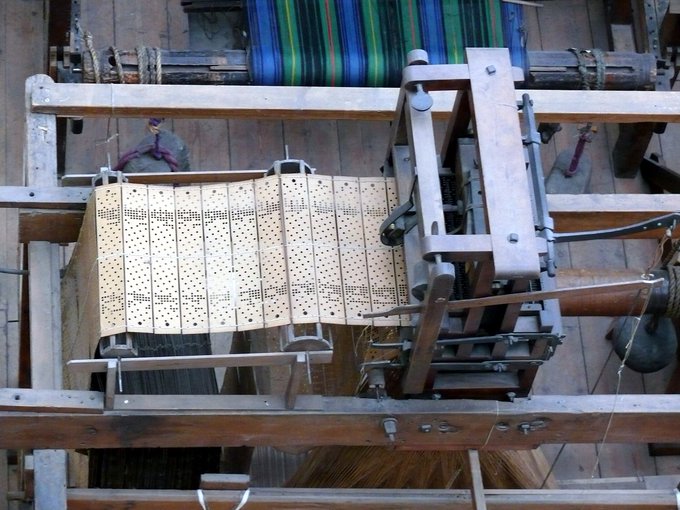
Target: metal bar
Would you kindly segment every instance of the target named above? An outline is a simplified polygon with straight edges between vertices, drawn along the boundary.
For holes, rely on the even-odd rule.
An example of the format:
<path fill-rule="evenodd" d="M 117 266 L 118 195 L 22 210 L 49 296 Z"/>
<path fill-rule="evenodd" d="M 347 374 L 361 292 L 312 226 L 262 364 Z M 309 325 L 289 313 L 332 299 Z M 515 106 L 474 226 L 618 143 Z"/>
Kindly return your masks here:
<path fill-rule="evenodd" d="M 106 378 L 105 395 L 104 406 L 106 410 L 113 410 L 116 390 L 116 378 L 117 376 L 118 360 L 110 359 L 106 361 Z"/>
<path fill-rule="evenodd" d="M 639 280 L 616 283 L 609 283 L 570 288 L 555 289 L 475 298 L 449 302 L 447 307 L 448 311 L 454 311 L 477 307 L 503 305 L 533 301 L 539 301 L 567 296 L 571 297 L 586 296 L 594 294 L 605 294 L 611 292 L 621 292 L 631 290 L 637 290 L 650 289 L 663 283 L 664 279 L 655 279 L 653 280 Z M 392 315 L 414 313 L 420 313 L 423 305 L 405 305 L 381 312 L 369 312 L 362 314 L 366 318 L 371 318 L 382 315 Z"/>
<path fill-rule="evenodd" d="M 259 353 L 212 355 L 180 356 L 132 358 L 122 358 L 119 361 L 121 372 L 138 371 L 186 369 L 199 368 L 274 366 L 294 363 L 298 360 L 299 352 L 271 352 L 267 353 Z M 109 360 L 103 359 L 70 360 L 66 365 L 73 373 L 94 373 L 107 371 Z M 306 354 L 310 364 L 320 364 L 331 363 L 333 351 L 314 351 Z"/>
<path fill-rule="evenodd" d="M 291 373 L 285 393 L 285 404 L 287 409 L 292 409 L 295 407 L 295 403 L 298 391 L 306 365 L 306 360 L 307 358 L 304 353 L 297 353 L 295 360 L 291 364 Z"/>

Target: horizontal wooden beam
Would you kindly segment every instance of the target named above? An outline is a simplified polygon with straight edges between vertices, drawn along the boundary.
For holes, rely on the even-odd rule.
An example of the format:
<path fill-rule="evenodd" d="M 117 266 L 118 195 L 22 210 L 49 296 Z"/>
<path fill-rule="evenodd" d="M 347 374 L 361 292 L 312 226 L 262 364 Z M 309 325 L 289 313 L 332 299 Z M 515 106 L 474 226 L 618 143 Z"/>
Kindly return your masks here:
<path fill-rule="evenodd" d="M 473 508 L 469 490 L 366 489 L 274 488 L 253 487 L 249 491 L 245 508 L 249 510 L 281 510 L 286 509 L 311 510 L 321 508 L 332 510 L 381 510 L 388 508 L 395 510 L 411 510 L 415 508 L 430 510 L 469 510 Z M 536 510 L 548 508 L 591 510 L 621 509 L 638 510 L 677 510 L 677 501 L 674 492 L 669 490 L 484 490 L 488 510 Z M 200 506 L 197 491 L 165 490 L 91 489 L 69 489 L 67 493 L 69 510 L 86 510 L 94 507 L 115 510 L 198 510 L 208 507 L 212 510 L 234 510 L 244 498 L 244 490 L 202 491 L 205 506 Z"/>
<path fill-rule="evenodd" d="M 238 406 L 229 403 L 232 396 L 147 396 L 117 395 L 114 410 L 104 411 L 103 395 L 97 392 L 29 390 L 32 400 L 15 399 L 16 390 L 0 388 L 0 448 L 72 448 L 254 446 L 285 444 L 292 447 L 373 445 L 422 450 L 492 449 L 515 449 L 532 448 L 544 443 L 596 443 L 602 440 L 607 430 L 607 443 L 675 442 L 680 428 L 680 395 L 627 395 L 535 396 L 531 399 L 518 399 L 514 403 L 476 400 L 382 400 L 342 397 L 298 396 L 295 410 L 286 410 L 283 397 L 269 396 L 238 397 Z M 397 429 L 393 442 L 386 436 L 381 423 L 387 417 L 395 417 Z M 71 399 L 63 412 L 49 402 L 56 397 Z"/>
<path fill-rule="evenodd" d="M 399 92 L 398 88 L 367 88 L 351 87 L 343 88 L 305 87 L 179 85 L 166 86 L 126 84 L 81 84 L 53 83 L 34 88 L 30 99 L 31 111 L 62 116 L 109 117 L 228 118 L 287 119 L 338 119 L 388 121 L 394 118 Z M 680 93 L 656 91 L 591 91 L 515 90 L 515 96 L 519 101 L 524 93 L 530 93 L 537 120 L 541 122 L 670 122 L 680 122 Z M 456 92 L 436 91 L 431 93 L 434 100 L 433 115 L 439 119 L 450 117 Z"/>
<path fill-rule="evenodd" d="M 680 211 L 680 195 L 668 194 L 586 194 L 582 195 L 548 195 L 549 210 L 554 219 L 557 232 L 568 232 L 594 230 L 624 226 L 668 213 Z M 60 208 L 55 210 L 50 203 L 44 204 L 46 209 L 37 209 L 41 204 L 23 196 L 15 199 L 19 206 L 33 208 L 20 210 L 19 221 L 19 234 L 21 242 L 35 241 L 66 242 L 76 242 L 79 233 L 83 213 L 74 209 L 82 208 L 82 198 L 78 195 L 75 199 L 66 188 L 52 188 L 49 194 Z M 661 230 L 651 230 L 631 237 L 636 238 L 657 238 L 661 236 Z"/>

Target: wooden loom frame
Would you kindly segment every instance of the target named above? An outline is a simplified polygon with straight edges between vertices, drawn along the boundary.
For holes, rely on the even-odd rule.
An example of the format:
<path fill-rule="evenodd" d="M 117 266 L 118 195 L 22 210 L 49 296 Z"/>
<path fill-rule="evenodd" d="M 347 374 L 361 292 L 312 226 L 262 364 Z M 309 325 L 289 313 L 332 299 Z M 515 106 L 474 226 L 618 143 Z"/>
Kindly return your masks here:
<path fill-rule="evenodd" d="M 186 445 L 190 436 L 202 446 L 280 444 L 292 440 L 303 447 L 324 444 L 392 444 L 380 425 L 385 416 L 398 419 L 397 446 L 410 449 L 530 448 L 543 443 L 600 442 L 612 417 L 606 439 L 611 442 L 677 442 L 680 437 L 680 395 L 540 397 L 511 403 L 472 401 L 378 401 L 341 397 L 298 397 L 295 409 L 287 409 L 286 403 L 274 397 L 264 407 L 262 395 L 237 399 L 218 396 L 195 396 L 186 401 L 186 409 L 178 410 L 177 401 L 161 398 L 108 399 L 101 393 L 62 391 L 57 243 L 73 241 L 88 191 L 57 187 L 56 116 L 215 118 L 340 119 L 391 120 L 397 100 L 396 89 L 335 89 L 330 95 L 323 89 L 292 87 L 256 87 L 117 85 L 56 84 L 44 75 L 28 79 L 26 93 L 27 118 L 25 154 L 26 188 L 0 188 L 0 205 L 20 208 L 20 239 L 29 245 L 32 390 L 0 389 L 0 448 L 39 448 L 35 453 L 35 502 L 41 508 L 78 508 L 78 498 L 112 503 L 123 497 L 103 490 L 66 490 L 65 452 L 47 448 Z M 604 121 L 609 122 L 680 122 L 680 94 L 671 92 L 538 91 L 530 91 L 538 121 L 552 122 Z M 551 196 L 550 208 L 559 230 L 567 231 L 618 226 L 680 209 L 680 201 L 673 196 L 617 195 L 580 197 Z M 313 491 L 332 508 L 371 507 L 373 497 L 356 491 L 336 491 L 331 495 Z M 530 491 L 495 491 L 502 501 L 494 502 L 494 491 L 486 491 L 489 508 L 530 508 Z M 603 496 L 580 491 L 557 491 L 564 508 L 600 504 Z M 439 507 L 438 491 L 403 491 L 409 506 Z M 675 494 L 645 492 L 641 499 L 651 508 L 677 508 Z M 435 92 L 434 118 L 450 117 L 455 99 L 455 93 Z M 165 505 L 175 501 L 195 501 L 195 494 L 160 493 L 142 497 L 150 503 L 157 496 Z M 420 423 L 449 423 L 454 433 L 426 435 L 417 431 Z M 616 507 L 641 508 L 638 494 L 618 491 L 628 499 L 605 496 Z M 210 508 L 233 507 L 241 496 L 214 493 Z M 191 173 L 190 179 L 230 180 L 234 172 Z M 162 428 L 164 433 L 149 440 L 144 423 Z M 300 509 L 316 500 L 310 491 L 296 501 Z M 450 509 L 460 494 L 446 490 L 444 505 Z M 317 434 L 291 434 L 314 422 Z M 276 502 L 296 495 L 294 491 L 278 490 Z M 196 438 L 189 425 L 201 424 L 207 432 Z M 550 505 L 549 492 L 541 490 L 540 507 Z M 128 499 L 140 498 L 138 508 L 143 508 L 141 494 L 133 493 Z M 471 500 L 463 498 L 460 508 L 470 508 Z M 187 177 L 172 175 L 167 180 Z"/>

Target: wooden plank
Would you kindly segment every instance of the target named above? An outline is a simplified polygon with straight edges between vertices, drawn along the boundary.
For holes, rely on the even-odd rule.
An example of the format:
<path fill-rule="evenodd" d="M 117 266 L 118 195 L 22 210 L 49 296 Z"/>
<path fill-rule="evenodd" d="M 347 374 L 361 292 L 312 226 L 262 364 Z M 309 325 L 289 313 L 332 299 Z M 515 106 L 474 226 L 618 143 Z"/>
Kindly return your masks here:
<path fill-rule="evenodd" d="M 486 510 L 487 506 L 484 491 L 484 487 L 482 478 L 482 474 L 479 457 L 479 452 L 476 450 L 468 450 L 468 458 L 470 466 L 472 485 L 471 492 L 473 503 L 473 510 Z"/>
<path fill-rule="evenodd" d="M 53 84 L 33 91 L 31 102 L 33 112 L 57 114 L 61 116 L 113 117 L 224 118 L 392 120 L 397 102 L 398 89 L 373 88 L 345 88 L 329 90 L 322 87 L 281 87 L 178 85 L 160 88 L 150 85 Z M 519 101 L 524 93 L 529 93 L 533 101 L 536 118 L 540 122 L 613 122 L 624 123 L 658 121 L 663 122 L 680 122 L 680 94 L 673 92 L 651 91 L 595 91 L 515 90 L 515 100 Z M 455 93 L 433 91 L 433 117 L 446 120 L 453 108 Z"/>
<path fill-rule="evenodd" d="M 276 120 L 257 120 L 245 118 L 233 119 L 240 116 L 224 116 L 229 118 L 229 133 L 230 169 L 258 169 L 263 168 L 268 169 L 276 159 L 285 159 L 285 152 L 282 123 Z"/>
<path fill-rule="evenodd" d="M 410 510 L 414 508 L 433 510 L 469 510 L 472 504 L 468 490 L 353 489 L 287 489 L 254 487 L 250 489 L 247 506 L 248 510 L 277 510 L 294 508 L 300 510 L 311 510 L 321 508 L 332 510 L 360 509 L 365 510 Z M 537 510 L 545 508 L 591 510 L 621 509 L 642 510 L 676 510 L 677 506 L 675 494 L 669 490 L 487 490 L 484 492 L 489 510 Z M 68 489 L 69 510 L 86 510 L 94 506 L 111 510 L 201 510 L 196 491 L 162 490 L 147 491 L 128 489 Z M 203 495 L 207 507 L 213 510 L 227 510 L 236 508 L 243 497 L 243 490 L 205 491 Z"/>
<path fill-rule="evenodd" d="M 508 196 L 525 197 L 530 196 L 530 192 L 523 147 L 518 141 L 521 137 L 519 121 L 513 104 L 513 82 L 507 49 L 485 49 L 467 48 L 466 55 L 470 76 L 473 125 L 476 134 L 488 229 L 492 242 L 493 260 L 496 279 L 524 279 L 537 278 L 540 272 L 539 258 L 535 248 L 532 204 L 527 200 L 507 201 Z"/>
<path fill-rule="evenodd" d="M 600 194 L 598 195 L 548 195 L 549 208 L 555 223 L 557 232 L 567 232 L 584 231 L 619 227 L 638 222 L 680 210 L 678 195 L 620 194 Z M 76 242 L 83 216 L 82 211 L 72 210 L 57 210 L 21 209 L 20 214 L 19 238 L 21 242 L 36 241 L 48 241 L 56 243 Z M 658 230 L 651 230 L 630 237 L 640 239 L 659 239 L 664 232 Z M 68 202 L 68 207 L 74 209 L 80 206 L 80 202 Z"/>
<path fill-rule="evenodd" d="M 20 242 L 25 243 L 32 241 L 45 241 L 55 243 L 63 243 L 76 242 L 82 225 L 83 215 L 82 211 L 55 210 L 49 213 L 44 210 L 24 209 L 20 211 L 20 221 L 18 237 Z"/>
<path fill-rule="evenodd" d="M 62 387 L 61 306 L 60 298 L 59 265 L 58 246 L 43 242 L 32 242 L 28 244 L 29 286 L 31 385 L 34 389 L 57 389 Z M 56 138 L 56 122 L 55 116 L 31 113 L 27 103 L 24 145 L 24 171 L 26 182 L 29 186 L 57 186 Z M 66 508 L 67 458 L 65 451 L 40 449 L 34 451 L 35 475 L 35 487 L 34 507 L 38 510 L 57 510 Z M 30 99 L 29 91 L 35 86 L 39 87 L 52 81 L 46 76 L 36 75 L 26 81 L 26 102 Z"/>
<path fill-rule="evenodd" d="M 143 397 L 158 403 L 162 410 L 146 409 L 106 411 L 101 414 L 90 414 L 91 406 L 82 405 L 89 413 L 28 412 L 29 406 L 22 412 L 0 410 L 0 448 L 88 448 L 202 446 L 255 446 L 285 444 L 290 447 L 376 445 L 418 450 L 495 449 L 524 449 L 547 443 L 593 443 L 601 441 L 606 432 L 608 443 L 675 442 L 680 424 L 680 395 L 627 395 L 541 396 L 508 402 L 458 400 L 444 401 L 400 401 L 299 395 L 297 399 L 298 410 L 273 409 L 267 398 L 253 396 L 238 409 L 210 409 L 207 404 L 200 411 L 200 402 L 211 402 L 211 396 L 193 396 L 192 401 L 198 406 L 188 410 L 178 409 L 176 396 Z M 419 425 L 445 422 L 450 423 L 455 433 L 422 434 Z M 397 432 L 393 443 L 386 437 L 380 424 L 385 416 L 397 418 Z M 132 396 L 116 396 L 116 408 L 120 409 Z M 42 398 L 49 399 L 51 391 L 43 390 Z M 308 432 L 313 423 L 314 435 Z"/>

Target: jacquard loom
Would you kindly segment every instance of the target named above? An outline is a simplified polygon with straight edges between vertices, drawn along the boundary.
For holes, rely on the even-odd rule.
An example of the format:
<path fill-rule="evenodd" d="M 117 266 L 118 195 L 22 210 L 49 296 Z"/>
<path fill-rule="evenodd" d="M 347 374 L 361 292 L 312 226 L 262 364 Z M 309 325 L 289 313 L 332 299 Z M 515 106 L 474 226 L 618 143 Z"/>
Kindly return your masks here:
<path fill-rule="evenodd" d="M 56 84 L 42 75 L 27 82 L 27 188 L 13 188 L 14 201 L 24 207 L 85 210 L 81 212 L 22 211 L 20 236 L 29 243 L 31 323 L 36 356 L 46 360 L 34 389 L 2 392 L 3 447 L 92 449 L 91 457 L 103 454 L 109 463 L 134 448 L 202 448 L 184 456 L 191 470 L 212 469 L 219 458 L 206 447 L 277 446 L 303 450 L 312 446 L 384 446 L 397 449 L 426 450 L 530 448 L 540 443 L 600 441 L 604 432 L 612 440 L 674 442 L 679 419 L 676 396 L 526 397 L 537 370 L 565 343 L 560 314 L 628 316 L 645 312 L 655 320 L 678 314 L 678 276 L 670 261 L 628 278 L 561 273 L 555 262 L 555 243 L 612 237 L 676 235 L 678 200 L 673 196 L 546 196 L 536 123 L 585 120 L 678 122 L 677 93 L 637 92 L 627 98 L 662 98 L 635 112 L 628 102 L 601 102 L 612 93 L 514 90 L 522 78 L 505 49 L 466 49 L 466 65 L 431 64 L 425 51 L 410 52 L 398 95 L 387 89 L 347 89 L 329 94 L 313 88 L 179 86 L 168 91 L 146 84 Z M 333 177 L 298 160 L 277 161 L 268 172 L 247 171 L 112 175 L 107 172 L 98 179 L 113 182 L 91 188 L 56 187 L 56 116 L 151 116 L 178 117 L 393 118 L 393 131 L 382 168 L 370 177 Z M 332 333 L 353 325 L 366 348 L 356 366 L 356 395 L 315 394 L 316 365 L 329 365 L 346 345 Z M 248 395 L 217 395 L 212 367 L 284 367 L 281 387 Z M 211 355 L 209 333 L 272 331 L 280 349 Z M 79 241 L 63 281 L 61 321 L 54 299 L 60 295 L 54 243 L 75 240 Z M 150 391 L 145 373 L 186 370 L 194 375 L 170 381 L 164 391 Z M 275 506 L 296 493 L 253 489 L 255 504 Z M 241 488 L 211 493 L 211 504 L 237 505 L 245 500 Z M 325 501 L 363 507 L 369 496 L 337 492 Z M 114 496 L 93 489 L 70 493 L 73 502 L 104 501 Z M 441 148 L 435 143 L 433 119 L 445 119 L 448 125 Z M 406 504 L 438 505 L 434 494 L 424 492 Z M 61 451 L 37 450 L 37 458 L 60 459 Z M 91 476 L 115 481 L 101 467 L 95 463 Z M 177 503 L 191 491 L 157 496 Z M 189 345 L 195 352 L 175 355 L 179 344 Z M 641 410 L 642 404 L 652 405 L 656 413 Z M 55 216 L 67 226 L 56 229 Z"/>

